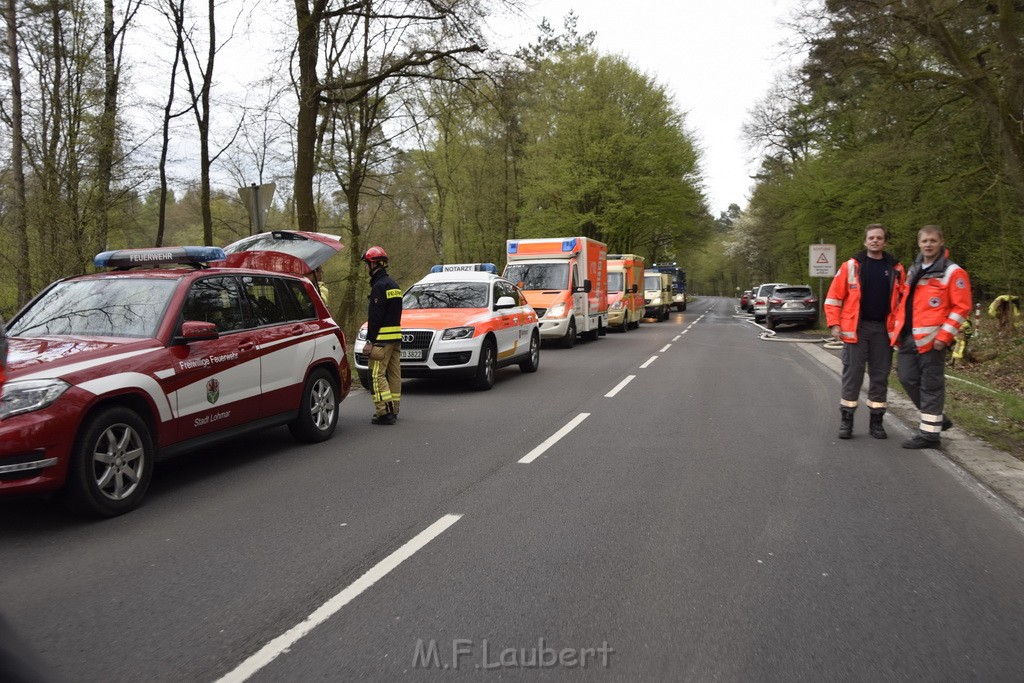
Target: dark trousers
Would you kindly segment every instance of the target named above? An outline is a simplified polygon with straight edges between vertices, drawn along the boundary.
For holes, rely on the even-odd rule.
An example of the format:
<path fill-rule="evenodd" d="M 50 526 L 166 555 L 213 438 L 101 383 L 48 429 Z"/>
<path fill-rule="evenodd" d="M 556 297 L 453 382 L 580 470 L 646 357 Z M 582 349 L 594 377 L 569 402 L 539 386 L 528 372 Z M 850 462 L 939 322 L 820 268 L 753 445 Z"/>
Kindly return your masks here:
<path fill-rule="evenodd" d="M 841 407 L 854 409 L 857 407 L 866 367 L 869 380 L 867 405 L 872 413 L 880 413 L 886 410 L 888 378 L 891 371 L 893 354 L 888 335 L 886 323 L 862 320 L 857 327 L 857 343 L 844 343 L 842 354 Z"/>
<path fill-rule="evenodd" d="M 930 439 L 937 439 L 941 431 L 943 417 L 945 390 L 945 364 L 946 350 L 937 351 L 933 349 L 923 354 L 919 353 L 912 334 L 906 334 L 900 338 L 897 363 L 897 374 L 908 396 L 921 412 L 919 428 L 922 435 Z"/>

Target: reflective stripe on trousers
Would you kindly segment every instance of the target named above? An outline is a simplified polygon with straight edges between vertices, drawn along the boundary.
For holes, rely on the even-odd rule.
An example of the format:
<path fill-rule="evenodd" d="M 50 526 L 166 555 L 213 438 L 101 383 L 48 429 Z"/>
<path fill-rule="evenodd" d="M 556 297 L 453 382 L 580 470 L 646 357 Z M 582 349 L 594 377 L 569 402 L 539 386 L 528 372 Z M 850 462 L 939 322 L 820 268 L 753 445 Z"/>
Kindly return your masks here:
<path fill-rule="evenodd" d="M 842 353 L 841 407 L 856 407 L 862 387 L 866 366 L 869 380 L 867 404 L 872 413 L 883 412 L 886 408 L 888 379 L 892 365 L 892 353 L 886 323 L 866 320 L 861 320 L 857 327 L 857 343 L 844 343 Z"/>
<path fill-rule="evenodd" d="M 925 353 L 919 353 L 913 335 L 905 335 L 901 338 L 897 359 L 897 374 L 908 396 L 921 412 L 919 427 L 920 432 L 928 438 L 936 438 L 941 431 L 943 417 L 945 390 L 945 377 L 944 373 L 946 350 L 940 351 L 933 349 Z"/>

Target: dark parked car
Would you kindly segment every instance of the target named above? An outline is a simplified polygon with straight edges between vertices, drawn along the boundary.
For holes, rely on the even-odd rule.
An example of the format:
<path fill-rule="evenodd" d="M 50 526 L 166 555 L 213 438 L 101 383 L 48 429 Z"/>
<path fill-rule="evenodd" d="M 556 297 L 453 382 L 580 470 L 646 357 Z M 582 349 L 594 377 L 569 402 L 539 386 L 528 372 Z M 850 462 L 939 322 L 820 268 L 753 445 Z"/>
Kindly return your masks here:
<path fill-rule="evenodd" d="M 774 329 L 779 324 L 798 324 L 815 325 L 818 320 L 818 300 L 809 285 L 782 285 L 776 287 L 767 299 L 766 324 L 769 329 Z"/>
<path fill-rule="evenodd" d="M 740 310 L 746 310 L 751 294 L 751 290 L 744 290 L 740 297 Z"/>

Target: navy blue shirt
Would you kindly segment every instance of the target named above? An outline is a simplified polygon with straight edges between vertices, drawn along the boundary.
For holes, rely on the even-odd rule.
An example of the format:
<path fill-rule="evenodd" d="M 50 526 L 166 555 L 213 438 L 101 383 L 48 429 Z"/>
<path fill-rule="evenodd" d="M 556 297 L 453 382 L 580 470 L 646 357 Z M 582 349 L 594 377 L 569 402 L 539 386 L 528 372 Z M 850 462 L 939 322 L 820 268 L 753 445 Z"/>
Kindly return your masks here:
<path fill-rule="evenodd" d="M 892 275 L 892 267 L 885 258 L 875 259 L 868 257 L 861 261 L 860 274 L 861 295 L 860 302 L 860 319 L 877 322 L 886 322 L 890 310 L 890 291 Z"/>

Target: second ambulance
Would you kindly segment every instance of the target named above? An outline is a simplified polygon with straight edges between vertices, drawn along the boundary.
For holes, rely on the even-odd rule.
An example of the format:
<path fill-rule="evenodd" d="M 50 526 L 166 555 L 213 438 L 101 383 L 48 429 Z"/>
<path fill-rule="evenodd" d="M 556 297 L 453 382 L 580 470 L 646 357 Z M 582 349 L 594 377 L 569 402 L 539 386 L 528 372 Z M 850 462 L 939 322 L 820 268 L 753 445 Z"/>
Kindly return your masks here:
<path fill-rule="evenodd" d="M 608 324 L 607 271 L 607 246 L 603 243 L 584 237 L 507 240 L 507 262 L 503 276 L 518 285 L 540 318 L 540 334 L 543 339 L 558 340 L 563 348 L 570 348 L 575 344 L 577 333 L 585 339 L 594 340 L 603 335 Z"/>

